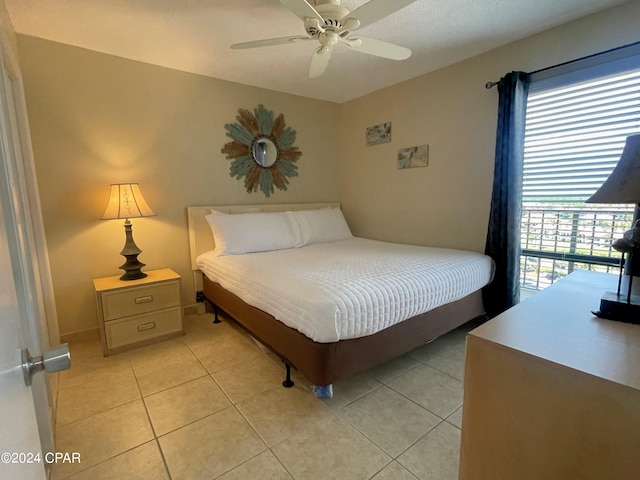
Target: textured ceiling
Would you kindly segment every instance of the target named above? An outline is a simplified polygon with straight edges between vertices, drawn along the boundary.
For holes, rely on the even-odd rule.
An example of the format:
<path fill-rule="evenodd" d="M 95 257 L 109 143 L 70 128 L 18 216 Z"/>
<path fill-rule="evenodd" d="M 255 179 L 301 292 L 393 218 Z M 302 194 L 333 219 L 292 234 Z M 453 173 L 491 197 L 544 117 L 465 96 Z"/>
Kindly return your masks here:
<path fill-rule="evenodd" d="M 359 30 L 360 34 L 408 47 L 414 52 L 409 59 L 402 61 L 388 60 L 356 52 L 343 45 L 336 46 L 326 72 L 320 78 L 308 79 L 309 62 L 317 43 L 309 41 L 249 50 L 230 50 L 231 44 L 267 38 L 305 34 L 303 22 L 276 0 L 5 0 L 15 29 L 19 33 L 157 65 L 288 93 L 341 103 L 482 53 L 502 45 L 598 11 L 627 2 L 617 0 L 420 0 L 382 20 Z M 366 2 L 362 0 L 343 0 L 342 4 L 351 11 Z"/>

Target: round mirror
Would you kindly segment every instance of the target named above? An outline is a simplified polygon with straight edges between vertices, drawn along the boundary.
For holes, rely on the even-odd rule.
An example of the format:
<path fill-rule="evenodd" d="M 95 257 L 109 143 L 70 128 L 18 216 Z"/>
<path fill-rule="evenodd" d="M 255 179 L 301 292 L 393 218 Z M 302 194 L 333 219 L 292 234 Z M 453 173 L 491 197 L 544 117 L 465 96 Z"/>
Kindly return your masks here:
<path fill-rule="evenodd" d="M 278 153 L 276 145 L 269 138 L 263 137 L 257 137 L 252 148 L 252 155 L 255 161 L 262 167 L 270 167 L 275 163 L 278 157 Z"/>

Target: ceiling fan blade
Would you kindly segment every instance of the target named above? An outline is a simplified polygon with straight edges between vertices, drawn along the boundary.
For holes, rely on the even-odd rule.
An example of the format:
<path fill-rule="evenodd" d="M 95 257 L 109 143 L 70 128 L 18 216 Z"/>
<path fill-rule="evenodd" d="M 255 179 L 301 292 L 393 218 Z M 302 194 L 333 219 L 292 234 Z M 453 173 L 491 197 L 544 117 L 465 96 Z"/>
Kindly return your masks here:
<path fill-rule="evenodd" d="M 417 0 L 396 0 L 392 1 L 386 0 L 371 0 L 363 5 L 346 15 L 342 21 L 343 25 L 347 19 L 352 18 L 359 20 L 359 26 L 356 28 L 362 28 L 375 22 L 403 8 L 416 1 Z"/>
<path fill-rule="evenodd" d="M 286 44 L 291 43 L 295 43 L 299 41 L 309 40 L 313 39 L 311 37 L 303 36 L 290 36 L 286 37 L 282 37 L 252 41 L 235 44 L 231 45 L 230 48 L 235 49 L 245 49 Z"/>
<path fill-rule="evenodd" d="M 290 10 L 297 16 L 303 20 L 305 20 L 308 18 L 314 18 L 319 20 L 323 26 L 324 20 L 320 14 L 316 10 L 312 5 L 305 0 L 280 0 L 280 2 Z"/>
<path fill-rule="evenodd" d="M 332 47 L 321 46 L 313 54 L 310 66 L 309 73 L 309 78 L 315 78 L 321 76 L 325 71 L 330 59 L 332 51 Z"/>
<path fill-rule="evenodd" d="M 341 39 L 342 42 L 345 43 L 351 47 L 356 51 L 389 59 L 396 60 L 404 60 L 410 57 L 412 52 L 409 48 L 404 47 L 387 42 L 367 37 L 352 37 L 347 39 Z"/>

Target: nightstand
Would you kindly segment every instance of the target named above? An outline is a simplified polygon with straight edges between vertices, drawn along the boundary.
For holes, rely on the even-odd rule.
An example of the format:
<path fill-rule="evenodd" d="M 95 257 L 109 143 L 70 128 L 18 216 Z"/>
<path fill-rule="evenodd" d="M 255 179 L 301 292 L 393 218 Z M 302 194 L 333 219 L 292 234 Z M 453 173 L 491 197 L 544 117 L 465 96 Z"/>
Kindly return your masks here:
<path fill-rule="evenodd" d="M 100 335 L 102 340 L 104 356 L 185 334 L 180 294 L 181 276 L 170 269 L 161 269 L 147 272 L 147 277 L 139 280 L 123 281 L 117 276 L 98 278 L 93 280 L 97 298 Z"/>

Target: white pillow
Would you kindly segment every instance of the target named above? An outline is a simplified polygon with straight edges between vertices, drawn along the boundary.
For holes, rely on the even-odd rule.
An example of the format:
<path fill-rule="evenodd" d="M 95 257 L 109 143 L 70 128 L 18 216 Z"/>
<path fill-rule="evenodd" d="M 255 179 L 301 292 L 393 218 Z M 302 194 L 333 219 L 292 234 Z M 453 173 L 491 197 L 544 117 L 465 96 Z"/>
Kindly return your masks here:
<path fill-rule="evenodd" d="M 298 224 L 300 231 L 302 245 L 308 245 L 318 243 L 324 243 L 345 240 L 353 238 L 352 234 L 340 208 L 324 208 L 326 209 L 292 211 L 292 216 Z"/>
<path fill-rule="evenodd" d="M 287 212 L 269 212 L 233 214 L 227 214 L 215 211 L 205 216 L 213 233 L 215 245 L 215 252 L 219 255 L 231 255 L 294 248 L 300 245 L 300 234 L 295 224 L 291 221 Z"/>

